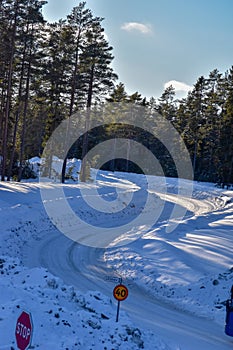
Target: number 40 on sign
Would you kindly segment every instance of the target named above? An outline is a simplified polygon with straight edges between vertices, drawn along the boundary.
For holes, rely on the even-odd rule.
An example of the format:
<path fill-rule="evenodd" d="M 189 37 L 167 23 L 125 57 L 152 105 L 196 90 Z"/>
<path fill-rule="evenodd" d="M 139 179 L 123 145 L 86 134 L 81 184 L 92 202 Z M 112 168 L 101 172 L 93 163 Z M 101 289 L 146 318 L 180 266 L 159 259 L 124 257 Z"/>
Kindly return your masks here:
<path fill-rule="evenodd" d="M 126 286 L 122 285 L 117 285 L 114 289 L 113 294 L 116 300 L 121 301 L 125 300 L 128 296 L 128 290 Z"/>
<path fill-rule="evenodd" d="M 113 295 L 118 302 L 117 312 L 116 321 L 117 323 L 119 318 L 120 302 L 125 300 L 128 296 L 128 291 L 127 287 L 121 284 L 120 284 L 116 286 L 113 291 Z"/>

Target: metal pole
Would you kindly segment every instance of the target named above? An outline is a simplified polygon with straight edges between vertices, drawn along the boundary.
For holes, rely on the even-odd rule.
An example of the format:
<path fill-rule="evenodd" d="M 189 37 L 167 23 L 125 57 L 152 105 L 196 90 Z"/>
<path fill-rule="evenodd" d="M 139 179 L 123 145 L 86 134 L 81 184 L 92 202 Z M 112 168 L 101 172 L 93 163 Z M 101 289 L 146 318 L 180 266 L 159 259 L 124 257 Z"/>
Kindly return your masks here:
<path fill-rule="evenodd" d="M 116 322 L 118 322 L 119 318 L 120 305 L 120 301 L 118 301 L 117 309 Z"/>
<path fill-rule="evenodd" d="M 119 319 L 120 304 L 120 301 L 118 300 L 117 310 L 116 321 L 117 323 Z M 119 280 L 119 284 L 122 284 L 122 279 L 120 276 Z"/>

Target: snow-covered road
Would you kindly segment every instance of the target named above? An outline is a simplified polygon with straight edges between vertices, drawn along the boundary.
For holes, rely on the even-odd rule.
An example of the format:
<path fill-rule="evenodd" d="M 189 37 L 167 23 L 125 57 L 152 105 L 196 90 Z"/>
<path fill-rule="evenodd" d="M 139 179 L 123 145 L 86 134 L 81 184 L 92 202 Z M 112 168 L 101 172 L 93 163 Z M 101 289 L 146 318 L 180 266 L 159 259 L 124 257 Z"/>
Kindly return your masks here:
<path fill-rule="evenodd" d="M 138 234 L 129 244 L 106 249 L 90 247 L 72 241 L 57 229 L 46 212 L 40 196 L 41 187 L 44 187 L 53 194 L 52 199 L 62 210 L 64 197 L 55 195 L 60 184 L 52 183 L 1 183 L 0 216 L 2 232 L 0 243 L 2 255 L 1 266 L 4 286 L 1 295 L 2 311 L 0 326 L 0 333 L 5 332 L 0 347 L 7 344 L 15 345 L 13 327 L 18 313 L 23 308 L 33 313 L 35 321 L 35 331 L 33 345 L 42 349 L 49 342 L 49 349 L 60 348 L 76 349 L 77 333 L 80 341 L 78 348 L 99 349 L 99 338 L 111 348 L 117 336 L 118 344 L 124 344 L 124 349 L 135 349 L 135 343 L 132 337 L 128 337 L 127 328 L 131 318 L 140 330 L 146 330 L 142 336 L 147 349 L 165 350 L 225 350 L 233 348 L 233 338 L 224 335 L 225 301 L 229 296 L 229 291 L 233 281 L 233 266 L 232 262 L 233 250 L 233 192 L 216 188 L 213 184 L 204 184 L 185 180 L 152 178 L 150 189 L 146 184 L 144 177 L 136 174 L 113 174 L 102 172 L 100 180 L 89 184 L 69 183 L 64 186 L 65 196 L 75 215 L 81 215 L 82 219 L 101 228 L 113 227 L 123 225 L 140 214 L 144 204 L 147 190 L 152 197 L 151 205 L 147 206 L 142 224 L 149 228 L 146 232 L 138 224 L 132 228 Z M 129 288 L 129 297 L 121 304 L 119 324 L 115 323 L 116 302 L 112 294 L 116 282 L 111 282 L 111 277 L 123 277 L 123 282 Z M 94 331 L 90 324 L 90 314 L 81 308 L 83 299 L 94 305 L 94 310 L 101 309 L 98 321 L 101 327 Z M 151 226 L 147 222 L 154 214 L 154 208 L 161 214 Z M 101 213 L 98 207 L 99 197 L 109 212 Z M 107 322 L 101 320 L 102 307 L 106 307 L 105 311 L 109 318 Z M 62 310 L 64 320 L 59 323 L 55 315 Z M 74 294 L 80 296 L 79 312 L 75 315 L 79 300 L 73 299 Z M 61 213 L 61 222 L 69 223 L 65 213 Z M 194 188 L 192 197 L 186 195 L 190 186 Z M 82 334 L 85 328 L 88 339 L 88 345 Z M 79 330 L 76 329 L 76 320 L 79 316 Z M 99 303 L 93 295 L 101 295 Z M 173 224 L 174 231 L 166 230 Z M 177 210 L 170 221 L 175 206 Z M 57 344 L 57 334 L 62 335 Z M 40 328 L 43 322 L 48 328 Z M 101 292 L 90 293 L 90 289 Z M 60 277 L 56 283 L 54 276 Z M 129 338 L 126 345 L 124 338 Z M 96 209 L 90 208 L 93 203 Z M 78 230 L 82 230 L 81 222 Z M 90 205 L 85 204 L 85 199 Z"/>
<path fill-rule="evenodd" d="M 233 344 L 233 340 L 224 334 L 224 325 L 220 325 L 214 322 L 211 318 L 199 317 L 191 313 L 183 311 L 165 302 L 146 292 L 144 288 L 140 287 L 131 280 L 125 280 L 129 289 L 129 296 L 127 300 L 121 303 L 121 309 L 126 311 L 134 321 L 140 328 L 151 329 L 155 333 L 173 344 L 178 344 L 176 349 L 189 350 L 223 350 L 232 349 Z M 30 241 L 24 248 L 24 264 L 30 267 L 42 266 L 45 267 L 53 274 L 60 277 L 66 284 L 75 286 L 80 290 L 84 292 L 91 290 L 98 290 L 111 297 L 114 284 L 106 279 L 117 275 L 114 266 L 107 264 L 104 258 L 105 249 L 87 247 L 75 243 L 57 231 L 52 230 L 37 241 Z M 189 199 L 187 206 L 190 212 L 192 210 L 194 215 L 200 215 L 217 208 L 214 203 L 207 200 Z M 185 205 L 185 198 L 177 198 L 175 195 L 169 194 L 164 199 L 184 205 Z"/>
<path fill-rule="evenodd" d="M 199 349 L 208 350 L 223 350 L 232 349 L 233 343 L 232 339 L 224 335 L 223 328 L 211 320 L 193 315 L 174 308 L 168 304 L 164 303 L 149 295 L 144 290 L 133 284 L 128 283 L 129 295 L 127 301 L 121 303 L 123 308 L 140 328 L 151 329 L 158 335 L 172 343 L 179 344 L 181 350 L 195 350 Z M 115 272 L 105 268 L 105 264 L 102 258 L 103 252 L 101 249 L 89 248 L 74 243 L 64 236 L 56 232 L 52 232 L 37 244 L 26 249 L 25 259 L 25 263 L 31 267 L 40 266 L 44 266 L 53 274 L 60 277 L 66 284 L 75 286 L 80 290 L 84 292 L 91 290 L 98 290 L 107 295 L 111 296 L 114 284 L 106 280 L 106 276 L 113 277 Z"/>
<path fill-rule="evenodd" d="M 1 208 L 3 227 L 10 227 L 12 238 L 3 244 L 14 256 L 18 253 L 25 267 L 45 267 L 54 275 L 60 277 L 64 284 L 74 286 L 82 292 L 97 290 L 110 297 L 116 305 L 112 292 L 115 284 L 107 279 L 121 275 L 129 290 L 129 297 L 121 305 L 121 314 L 124 310 L 140 329 L 150 329 L 157 335 L 164 339 L 171 349 L 182 350 L 225 350 L 233 348 L 233 339 L 224 335 L 224 312 L 222 302 L 227 299 L 231 273 L 233 250 L 233 204 L 229 202 L 233 194 L 217 189 L 211 184 L 194 183 L 194 190 L 192 198 L 185 196 L 185 186 L 190 184 L 185 180 L 179 184 L 176 179 L 166 179 L 167 192 L 162 190 L 157 177 L 149 191 L 157 205 L 162 205 L 163 209 L 157 221 L 146 234 L 142 233 L 141 238 L 126 246 L 108 249 L 88 247 L 74 242 L 58 231 L 46 216 L 39 194 L 42 184 L 4 184 Z M 90 198 L 100 195 L 106 199 L 106 205 L 111 207 L 118 195 L 122 192 L 122 205 L 127 197 L 124 193 L 135 193 L 140 189 L 144 190 L 145 179 L 137 175 L 123 174 L 118 178 L 114 175 L 103 174 L 104 181 L 86 186 L 84 195 Z M 76 213 L 81 209 L 82 215 L 92 218 L 81 200 L 79 188 L 82 184 L 66 184 L 65 189 L 66 196 Z M 132 208 L 133 215 L 137 215 L 137 208 L 141 207 L 140 191 L 129 207 L 113 217 L 112 224 L 125 222 Z M 173 222 L 180 224 L 171 234 L 166 231 L 174 205 L 178 205 L 177 217 L 173 217 Z M 153 207 L 148 207 L 145 218 L 153 216 Z M 94 219 L 101 224 L 105 217 L 97 215 Z M 49 191 L 53 191 L 57 184 L 51 183 L 47 187 Z M 215 299 L 219 299 L 218 307 L 223 309 L 215 308 Z M 218 285 L 214 286 L 212 276 L 217 279 Z M 187 210 L 183 217 L 179 216 L 183 209 Z M 183 186 L 183 192 L 179 193 L 178 186 Z M 21 228 L 16 241 L 17 227 Z M 54 200 L 63 201 L 62 197 Z M 92 193 L 92 185 L 96 190 Z M 218 273 L 224 276 L 218 278 Z M 16 249 L 17 241 L 20 246 Z M 173 298 L 173 291 L 177 299 Z"/>

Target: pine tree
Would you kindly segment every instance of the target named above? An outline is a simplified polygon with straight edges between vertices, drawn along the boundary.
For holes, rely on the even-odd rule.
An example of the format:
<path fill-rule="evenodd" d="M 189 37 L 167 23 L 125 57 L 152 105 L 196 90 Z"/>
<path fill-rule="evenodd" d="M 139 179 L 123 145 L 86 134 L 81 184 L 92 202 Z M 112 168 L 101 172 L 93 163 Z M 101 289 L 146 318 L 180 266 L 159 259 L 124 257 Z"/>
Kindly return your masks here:
<path fill-rule="evenodd" d="M 215 69 L 214 71 L 210 72 L 209 77 L 205 81 L 205 90 L 203 116 L 203 122 L 199 130 L 200 135 L 201 139 L 199 155 L 199 172 L 198 179 L 203 181 L 215 181 L 217 174 L 217 170 L 219 166 L 219 161 L 217 153 L 217 149 L 219 148 L 219 132 L 221 125 L 221 116 L 220 114 L 222 101 L 221 100 L 223 96 L 219 92 L 219 85 L 221 81 L 221 75 L 218 70 Z"/>
<path fill-rule="evenodd" d="M 10 1 L 6 0 L 1 2 L 1 24 L 0 28 L 2 40 L 2 50 L 0 54 L 0 60 L 2 69 L 1 94 L 1 110 L 2 114 L 0 119 L 3 132 L 2 137 L 2 157 L 3 155 L 1 174 L 4 181 L 8 166 L 8 180 L 10 179 L 10 175 L 13 163 L 16 144 L 16 139 L 19 123 L 21 123 L 21 134 L 19 138 L 21 144 L 20 149 L 21 165 L 24 154 L 24 138 L 26 125 L 26 119 L 29 97 L 31 71 L 36 29 L 36 25 L 43 22 L 43 18 L 40 11 L 45 2 L 37 0 L 20 0 Z"/>
<path fill-rule="evenodd" d="M 222 116 L 220 134 L 219 157 L 220 161 L 219 172 L 219 177 L 218 181 L 223 185 L 228 185 L 233 183 L 233 66 L 226 76 L 225 86 L 227 86 L 226 95 L 226 100 L 224 104 L 222 110 Z"/>
<path fill-rule="evenodd" d="M 159 140 L 165 139 L 167 144 L 175 146 L 175 144 L 180 140 L 174 140 L 171 135 L 169 140 L 167 139 L 169 134 L 169 127 L 171 127 L 175 124 L 176 118 L 177 108 L 175 98 L 175 90 L 173 86 L 168 86 L 164 91 L 158 101 L 155 105 L 155 110 L 153 114 L 154 124 L 154 134 L 157 135 L 157 138 L 152 138 L 150 142 L 150 148 L 159 160 L 160 163 L 166 176 L 176 176 L 176 171 L 174 163 L 169 152 L 164 144 Z M 157 120 L 158 114 L 161 116 L 159 126 Z M 166 121 L 171 122 L 170 126 Z"/>
<path fill-rule="evenodd" d="M 86 132 L 83 137 L 82 158 L 82 165 L 80 175 L 80 181 L 86 182 L 86 163 L 85 156 L 88 150 L 88 128 L 90 120 L 90 110 L 93 103 L 102 101 L 102 98 L 114 88 L 114 82 L 117 77 L 110 65 L 113 59 L 112 52 L 112 47 L 108 43 L 104 37 L 104 31 L 99 20 L 93 22 L 92 27 L 86 32 L 86 42 L 87 44 L 81 56 L 81 64 L 83 69 L 82 76 L 83 86 L 85 93 L 86 107 L 88 112 L 86 114 Z"/>
<path fill-rule="evenodd" d="M 120 103 L 129 101 L 128 100 L 128 96 L 125 90 L 125 85 L 121 82 L 115 86 L 113 92 L 109 95 L 111 96 L 106 99 L 107 102 L 117 103 L 118 102 Z"/>
<path fill-rule="evenodd" d="M 157 112 L 164 117 L 169 121 L 173 121 L 175 118 L 175 114 L 176 110 L 174 102 L 175 92 L 175 90 L 173 86 L 170 86 L 166 88 L 159 99 L 158 98 L 158 103 L 156 109 Z"/>
<path fill-rule="evenodd" d="M 86 34 L 92 27 L 94 22 L 102 19 L 93 17 L 91 10 L 85 8 L 86 4 L 85 2 L 81 2 L 77 7 L 73 8 L 72 12 L 67 18 L 67 27 L 70 32 L 70 41 L 69 50 L 71 53 L 70 62 L 72 62 L 70 69 L 68 90 L 70 95 L 69 98 L 69 117 L 76 111 L 84 106 L 83 99 L 84 92 L 83 89 L 83 82 L 82 73 L 83 69 L 80 57 L 86 45 L 85 38 Z M 62 170 L 62 182 L 66 181 L 65 180 L 65 173 L 68 153 L 64 160 Z"/>
<path fill-rule="evenodd" d="M 43 1 L 28 0 L 27 5 L 23 13 L 23 20 L 25 21 L 25 25 L 19 37 L 20 43 L 22 43 L 20 52 L 22 50 L 20 69 L 21 73 L 19 85 L 20 85 L 19 92 L 19 103 L 23 102 L 22 103 L 22 110 L 21 127 L 20 136 L 19 159 L 19 166 L 18 181 L 21 181 L 25 157 L 26 135 L 26 130 L 29 123 L 28 119 L 31 93 L 31 83 L 32 77 L 34 73 L 34 68 L 38 65 L 37 58 L 37 48 L 38 32 L 37 32 L 40 28 L 40 24 L 44 24 L 44 20 L 42 16 L 40 11 L 45 2 Z M 8 178 L 9 180 L 12 168 L 12 157 L 9 170 Z M 22 83 L 22 80 L 26 82 Z M 16 68 L 17 71 L 17 65 Z"/>
<path fill-rule="evenodd" d="M 198 164 L 198 156 L 200 149 L 200 145 L 202 140 L 200 130 L 203 125 L 205 117 L 204 111 L 205 103 L 204 105 L 205 97 L 205 86 L 206 82 L 204 77 L 202 75 L 197 81 L 192 91 L 188 95 L 186 105 L 186 115 L 187 121 L 185 129 L 183 135 L 185 142 L 188 147 L 189 152 L 192 160 L 194 174 L 198 173 L 197 172 Z"/>
<path fill-rule="evenodd" d="M 1 4 L 1 18 L 3 19 L 3 23 L 1 26 L 3 33 L 0 35 L 4 38 L 3 45 L 3 50 L 1 60 L 3 62 L 5 70 L 4 75 L 5 79 L 4 86 L 4 99 L 2 109 L 2 131 L 2 157 L 1 176 L 1 180 L 4 181 L 5 179 L 7 162 L 8 154 L 7 150 L 9 130 L 10 111 L 12 95 L 13 76 L 14 68 L 14 62 L 16 47 L 17 34 L 17 30 L 18 22 L 20 22 L 20 5 L 19 1 L 15 0 L 13 6 L 10 6 L 9 1 L 6 1 Z M 6 43 L 8 37 L 8 46 Z M 7 59 L 7 62 L 4 60 Z"/>

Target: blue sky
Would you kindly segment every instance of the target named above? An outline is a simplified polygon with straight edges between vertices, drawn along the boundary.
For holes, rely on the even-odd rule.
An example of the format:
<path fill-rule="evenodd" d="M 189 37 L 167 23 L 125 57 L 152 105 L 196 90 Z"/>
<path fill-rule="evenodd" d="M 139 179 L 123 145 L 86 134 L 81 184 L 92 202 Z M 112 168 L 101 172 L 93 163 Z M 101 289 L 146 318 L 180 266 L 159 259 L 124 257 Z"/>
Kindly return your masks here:
<path fill-rule="evenodd" d="M 126 90 L 130 93 L 137 91 L 147 97 L 153 96 L 157 98 L 162 94 L 165 86 L 172 84 L 178 89 L 185 91 L 194 84 L 201 75 L 207 76 L 211 70 L 217 68 L 223 73 L 233 65 L 233 23 L 232 19 L 233 9 L 233 0 L 125 0 L 86 0 L 87 7 L 91 9 L 94 15 L 104 17 L 103 24 L 110 44 L 114 49 L 113 53 L 115 57 L 113 66 L 121 81 L 125 84 Z M 79 0 L 47 0 L 48 4 L 44 8 L 43 12 L 47 20 L 53 21 L 66 17 L 74 6 L 78 6 Z"/>

